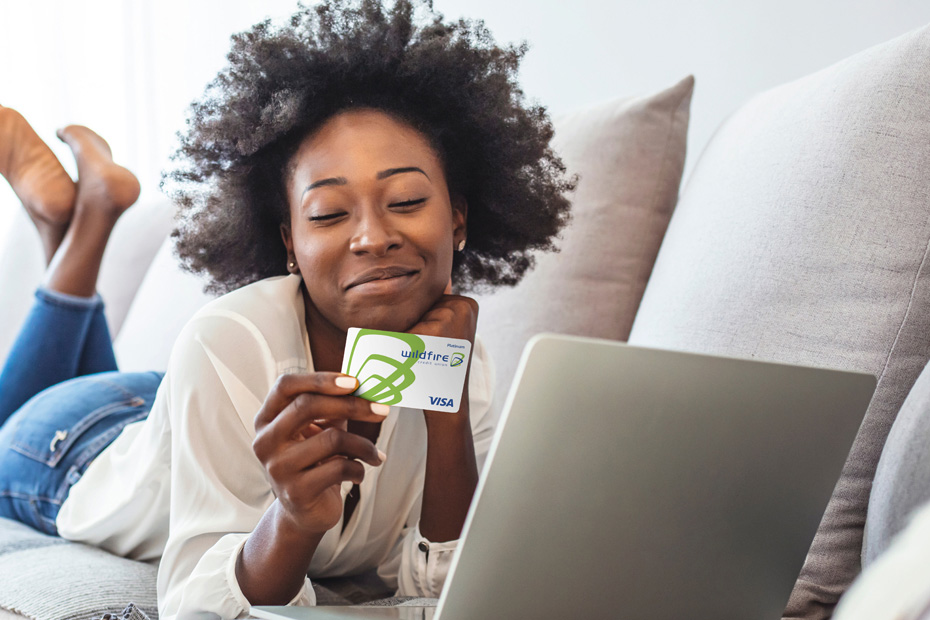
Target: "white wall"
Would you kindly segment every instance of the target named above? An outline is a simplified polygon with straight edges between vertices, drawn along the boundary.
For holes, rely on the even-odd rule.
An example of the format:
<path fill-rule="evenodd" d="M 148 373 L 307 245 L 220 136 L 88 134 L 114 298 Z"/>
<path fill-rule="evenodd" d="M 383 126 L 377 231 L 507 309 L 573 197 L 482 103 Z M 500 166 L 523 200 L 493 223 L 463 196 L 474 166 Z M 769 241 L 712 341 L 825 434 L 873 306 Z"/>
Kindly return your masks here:
<path fill-rule="evenodd" d="M 816 71 L 861 50 L 930 23 L 930 2 L 923 0 L 576 0 L 570 2 L 557 0 L 435 0 L 436 7 L 449 17 L 469 14 L 482 17 L 500 41 L 526 39 L 531 45 L 521 73 L 525 92 L 537 98 L 554 114 L 626 94 L 658 91 L 690 73 L 695 75 L 696 82 L 693 100 L 686 176 L 718 124 L 752 94 Z"/>
<path fill-rule="evenodd" d="M 482 17 L 499 42 L 525 39 L 531 44 L 520 77 L 527 96 L 548 106 L 553 115 L 610 98 L 659 90 L 692 72 L 696 77 L 686 176 L 693 166 L 701 149 L 722 119 L 752 94 L 816 70 L 863 49 L 930 22 L 930 3 L 925 0 L 627 0 L 435 0 L 436 8 L 450 18 L 462 16 Z M 67 150 L 55 139 L 54 128 L 73 121 L 98 130 L 112 145 L 115 156 L 141 176 L 144 194 L 157 192 L 158 175 L 174 145 L 174 133 L 183 126 L 184 109 L 222 65 L 231 34 L 268 15 L 278 17 L 289 15 L 296 3 L 291 0 L 197 0 L 102 0 L 78 3 L 62 0 L 32 3 L 0 0 L 0 103 L 21 110 L 73 174 L 74 168 Z M 16 204 L 10 192 L 0 187 L 0 241 Z"/>

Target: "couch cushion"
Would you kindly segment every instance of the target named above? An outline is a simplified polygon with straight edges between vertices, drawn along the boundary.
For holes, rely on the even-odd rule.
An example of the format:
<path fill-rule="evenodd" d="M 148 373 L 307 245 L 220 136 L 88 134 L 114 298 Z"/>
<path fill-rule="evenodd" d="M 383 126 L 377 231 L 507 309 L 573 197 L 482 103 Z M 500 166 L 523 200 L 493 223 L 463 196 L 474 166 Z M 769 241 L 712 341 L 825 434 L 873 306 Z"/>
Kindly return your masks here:
<path fill-rule="evenodd" d="M 0 606 L 38 620 L 88 620 L 108 613 L 117 614 L 132 601 L 151 618 L 158 618 L 155 589 L 156 571 L 155 565 L 119 558 L 99 549 L 42 534 L 18 522 L 0 518 Z"/>
<path fill-rule="evenodd" d="M 168 200 L 162 197 L 142 200 L 123 214 L 113 231 L 102 261 L 97 288 L 105 302 L 105 313 L 112 337 L 118 335 L 133 298 L 156 252 L 171 229 L 173 208 Z M 33 302 L 33 292 L 43 278 L 45 265 L 41 242 L 33 224 L 21 207 L 17 207 L 17 213 L 7 238 L 0 246 L 0 286 L 3 302 L 0 306 L 0 360 L 5 359 Z"/>
<path fill-rule="evenodd" d="M 184 326 L 197 310 L 214 297 L 203 292 L 205 280 L 182 270 L 174 254 L 174 241 L 169 235 L 163 242 L 133 300 L 120 333 L 114 342 L 114 350 L 120 370 L 128 372 L 165 371 L 170 353 L 176 339 Z"/>
<path fill-rule="evenodd" d="M 757 95 L 726 120 L 706 148 L 682 194 L 661 249 L 629 340 L 632 344 L 864 371 L 879 377 L 877 390 L 819 529 L 786 612 L 789 617 L 825 618 L 859 570 L 862 532 L 873 475 L 885 438 L 898 410 L 930 355 L 930 216 L 930 61 L 930 27 L 924 27 L 862 52 L 814 74 Z"/>
<path fill-rule="evenodd" d="M 647 96 L 622 98 L 555 119 L 553 145 L 571 173 L 579 173 L 579 183 L 572 197 L 573 219 L 563 234 L 560 253 L 538 256 L 536 268 L 516 287 L 477 296 L 480 306 L 478 328 L 496 364 L 497 410 L 501 409 L 525 343 L 533 335 L 545 331 L 626 340 L 677 197 L 685 158 L 690 104 L 694 83 L 694 76 L 688 76 L 669 88 Z"/>
<path fill-rule="evenodd" d="M 893 538 L 907 526 L 914 512 L 922 505 L 930 501 L 930 398 L 930 365 L 923 371 L 908 395 L 889 433 L 876 470 L 869 502 L 862 553 L 863 568 L 872 563 L 889 547 Z"/>

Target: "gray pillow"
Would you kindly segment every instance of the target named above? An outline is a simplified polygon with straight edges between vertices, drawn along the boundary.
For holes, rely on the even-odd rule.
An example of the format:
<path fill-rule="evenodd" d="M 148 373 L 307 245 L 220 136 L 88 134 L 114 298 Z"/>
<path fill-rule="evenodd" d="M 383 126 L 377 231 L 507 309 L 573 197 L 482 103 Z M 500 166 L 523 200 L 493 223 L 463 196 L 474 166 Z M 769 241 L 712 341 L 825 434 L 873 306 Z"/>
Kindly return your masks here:
<path fill-rule="evenodd" d="M 690 104 L 695 78 L 689 75 L 671 87 L 652 95 L 619 99 L 555 119 L 553 145 L 571 173 L 579 173 L 579 183 L 572 197 L 573 219 L 564 232 L 559 253 L 538 256 L 536 268 L 516 287 L 477 297 L 480 307 L 478 328 L 496 366 L 497 396 L 492 406 L 500 412 L 525 343 L 534 334 L 545 331 L 626 340 L 677 197 L 685 158 Z"/>
<path fill-rule="evenodd" d="M 826 618 L 860 569 L 861 540 L 872 480 L 885 438 L 899 408 L 930 356 L 930 216 L 930 27 L 924 27 L 860 53 L 816 73 L 757 95 L 732 115 L 713 137 L 695 168 L 672 218 L 630 337 L 631 344 L 865 371 L 878 377 L 878 387 L 793 592 L 785 617 Z"/>

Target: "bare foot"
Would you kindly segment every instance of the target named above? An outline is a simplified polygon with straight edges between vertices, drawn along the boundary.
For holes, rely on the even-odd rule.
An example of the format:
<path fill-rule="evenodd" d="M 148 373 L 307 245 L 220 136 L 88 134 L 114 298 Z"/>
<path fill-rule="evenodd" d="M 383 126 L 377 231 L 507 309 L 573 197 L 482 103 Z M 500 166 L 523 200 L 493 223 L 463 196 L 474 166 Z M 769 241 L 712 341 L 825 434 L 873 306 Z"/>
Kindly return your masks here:
<path fill-rule="evenodd" d="M 0 173 L 5 177 L 33 220 L 46 246 L 47 253 L 53 253 L 64 234 L 73 213 L 76 191 L 75 184 L 52 152 L 17 110 L 0 106 Z"/>
<path fill-rule="evenodd" d="M 70 146 L 75 156 L 78 170 L 77 195 L 76 204 L 78 209 L 87 208 L 105 211 L 117 218 L 139 198 L 140 186 L 134 174 L 127 169 L 114 163 L 109 145 L 103 138 L 88 128 L 80 125 L 70 125 L 58 131 L 58 137 Z"/>

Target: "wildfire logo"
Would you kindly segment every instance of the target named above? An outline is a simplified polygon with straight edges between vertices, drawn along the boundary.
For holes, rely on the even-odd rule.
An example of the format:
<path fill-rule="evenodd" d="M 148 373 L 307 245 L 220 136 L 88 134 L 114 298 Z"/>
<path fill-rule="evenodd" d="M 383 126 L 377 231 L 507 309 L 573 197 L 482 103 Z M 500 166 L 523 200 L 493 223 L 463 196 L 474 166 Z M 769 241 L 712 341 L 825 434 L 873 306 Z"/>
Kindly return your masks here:
<path fill-rule="evenodd" d="M 415 335 L 394 333 L 368 329 L 360 329 L 352 345 L 347 366 L 347 373 L 358 378 L 359 384 L 356 394 L 361 398 L 382 404 L 391 405 L 400 402 L 402 391 L 412 384 L 417 378 L 412 368 L 425 350 L 425 345 L 422 339 Z M 400 361 L 371 350 L 378 338 L 387 338 L 400 341 L 409 346 L 409 352 L 405 351 Z"/>

